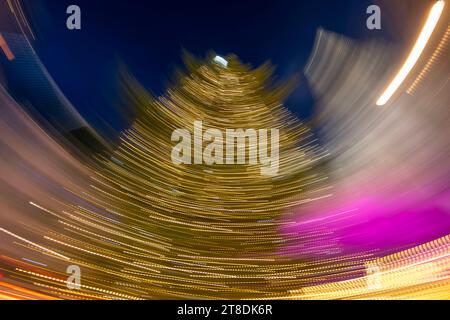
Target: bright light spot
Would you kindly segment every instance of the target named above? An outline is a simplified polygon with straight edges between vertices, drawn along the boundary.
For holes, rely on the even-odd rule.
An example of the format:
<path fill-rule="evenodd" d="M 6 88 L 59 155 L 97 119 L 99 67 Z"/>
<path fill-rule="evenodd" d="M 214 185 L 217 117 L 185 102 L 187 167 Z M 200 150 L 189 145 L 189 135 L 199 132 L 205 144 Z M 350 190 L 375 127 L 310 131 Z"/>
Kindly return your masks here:
<path fill-rule="evenodd" d="M 379 106 L 386 104 L 400 86 L 412 69 L 417 62 L 431 36 L 436 26 L 443 11 L 445 4 L 444 0 L 438 0 L 434 5 L 431 10 L 427 20 L 419 36 L 415 45 L 401 69 L 382 95 L 380 97 L 376 103 Z"/>
<path fill-rule="evenodd" d="M 226 60 L 222 57 L 217 55 L 213 60 L 215 62 L 226 68 L 228 64 L 228 61 Z"/>

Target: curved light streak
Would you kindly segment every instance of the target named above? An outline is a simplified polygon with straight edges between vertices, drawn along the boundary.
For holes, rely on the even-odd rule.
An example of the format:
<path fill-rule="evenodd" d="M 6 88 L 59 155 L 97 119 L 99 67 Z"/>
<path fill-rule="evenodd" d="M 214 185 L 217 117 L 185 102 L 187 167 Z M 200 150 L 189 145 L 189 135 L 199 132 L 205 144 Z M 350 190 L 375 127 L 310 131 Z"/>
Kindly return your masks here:
<path fill-rule="evenodd" d="M 415 45 L 404 64 L 393 80 L 384 92 L 380 97 L 376 103 L 379 107 L 385 105 L 394 94 L 411 71 L 417 62 L 430 38 L 440 18 L 443 11 L 445 5 L 445 1 L 439 0 L 434 5 L 431 10 L 427 20 L 424 27 L 421 32 L 417 41 Z"/>

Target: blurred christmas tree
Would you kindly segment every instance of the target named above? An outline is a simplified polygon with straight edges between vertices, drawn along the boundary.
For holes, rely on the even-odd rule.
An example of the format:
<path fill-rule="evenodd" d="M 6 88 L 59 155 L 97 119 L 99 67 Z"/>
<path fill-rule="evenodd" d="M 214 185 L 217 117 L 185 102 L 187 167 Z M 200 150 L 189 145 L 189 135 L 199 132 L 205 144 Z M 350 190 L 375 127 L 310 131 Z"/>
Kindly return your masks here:
<path fill-rule="evenodd" d="M 281 218 L 303 203 L 318 197 L 318 190 L 324 177 L 319 168 L 319 152 L 312 142 L 310 130 L 285 108 L 281 102 L 292 89 L 292 82 L 273 86 L 271 65 L 267 64 L 255 69 L 243 64 L 234 56 L 228 56 L 223 60 L 214 59 L 214 54 L 202 64 L 190 56 L 186 56 L 187 75 L 180 71 L 174 85 L 160 98 L 154 99 L 134 82 L 127 80 L 129 98 L 139 109 L 137 118 L 130 129 L 123 133 L 117 149 L 111 157 L 104 158 L 94 186 L 96 192 L 87 197 L 117 218 L 119 225 L 106 221 L 107 227 L 96 232 L 117 238 L 127 243 L 127 259 L 133 260 L 133 267 L 144 266 L 152 271 L 140 271 L 117 268 L 134 276 L 142 275 L 140 285 L 148 292 L 157 296 L 246 296 L 264 289 L 269 277 L 283 271 L 295 270 L 294 264 L 287 268 L 285 259 L 277 254 L 277 247 L 284 239 L 277 231 L 284 222 Z M 224 131 L 228 129 L 279 129 L 279 173 L 273 176 L 261 175 L 261 164 L 190 164 L 173 164 L 171 160 L 172 149 L 176 142 L 171 141 L 172 132 L 179 128 L 193 129 L 193 122 L 203 120 L 203 130 L 214 128 Z M 247 161 L 249 148 L 255 147 L 247 144 Z M 108 249 L 109 255 L 115 250 Z"/>

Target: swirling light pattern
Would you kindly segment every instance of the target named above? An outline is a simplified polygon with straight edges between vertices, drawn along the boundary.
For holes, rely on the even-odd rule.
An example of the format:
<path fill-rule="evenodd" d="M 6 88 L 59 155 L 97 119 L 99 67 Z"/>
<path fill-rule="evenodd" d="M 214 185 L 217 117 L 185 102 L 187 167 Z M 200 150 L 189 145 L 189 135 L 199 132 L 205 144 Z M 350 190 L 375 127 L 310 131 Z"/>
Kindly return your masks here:
<path fill-rule="evenodd" d="M 376 108 L 376 98 L 391 76 L 385 66 L 392 66 L 392 48 L 379 42 L 358 43 L 321 29 L 305 72 L 318 103 L 317 128 L 320 144 L 309 126 L 299 121 L 281 103 L 292 87 L 292 82 L 273 85 L 269 63 L 253 70 L 232 55 L 225 57 L 227 64 L 214 62 L 213 55 L 201 61 L 186 56 L 187 73 L 180 72 L 174 84 L 159 98 L 152 98 L 130 74 L 122 77 L 123 95 L 129 107 L 137 110 L 137 116 L 131 127 L 120 134 L 120 141 L 115 146 L 101 139 L 63 95 L 33 50 L 27 50 L 32 32 L 23 14 L 14 20 L 22 25 L 17 34 L 1 32 L 0 44 L 4 54 L 5 77 L 0 77 L 0 169 L 0 299 L 156 299 L 161 298 L 318 299 L 448 299 L 450 290 L 450 241 L 449 86 L 448 12 L 444 12 L 428 44 L 430 51 L 422 54 L 411 74 L 398 88 L 399 94 L 388 109 Z M 202 120 L 205 128 L 280 128 L 280 171 L 276 177 L 261 176 L 259 165 L 174 165 L 170 159 L 172 130 L 179 128 L 190 128 L 194 120 Z M 71 135 L 63 135 L 59 128 L 81 126 L 96 142 L 94 154 Z M 69 290 L 66 269 L 70 264 L 81 267 L 81 287 Z M 24 103 L 10 85 L 10 71 L 21 85 L 22 94 L 39 90 L 38 99 Z M 44 119 L 33 102 L 43 100 L 53 108 L 57 106 L 60 119 Z M 8 2 L 13 15 L 21 12 L 17 2 Z M 30 81 L 38 78 L 47 85 L 36 86 Z M 420 82 L 414 91 L 405 93 L 412 84 Z"/>

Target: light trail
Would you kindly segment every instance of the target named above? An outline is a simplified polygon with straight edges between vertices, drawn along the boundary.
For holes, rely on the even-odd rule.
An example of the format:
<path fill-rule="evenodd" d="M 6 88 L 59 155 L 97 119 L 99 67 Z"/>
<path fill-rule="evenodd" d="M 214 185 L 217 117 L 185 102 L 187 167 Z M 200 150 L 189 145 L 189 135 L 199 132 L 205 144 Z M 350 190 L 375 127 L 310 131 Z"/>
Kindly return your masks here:
<path fill-rule="evenodd" d="M 442 14 L 445 5 L 445 1 L 439 0 L 434 5 L 431 10 L 424 27 L 423 28 L 416 43 L 413 48 L 406 61 L 391 83 L 380 97 L 376 103 L 379 107 L 385 105 L 398 89 L 403 82 L 411 71 L 417 62 L 428 42 Z"/>

